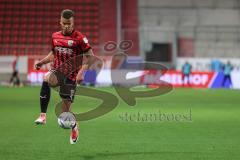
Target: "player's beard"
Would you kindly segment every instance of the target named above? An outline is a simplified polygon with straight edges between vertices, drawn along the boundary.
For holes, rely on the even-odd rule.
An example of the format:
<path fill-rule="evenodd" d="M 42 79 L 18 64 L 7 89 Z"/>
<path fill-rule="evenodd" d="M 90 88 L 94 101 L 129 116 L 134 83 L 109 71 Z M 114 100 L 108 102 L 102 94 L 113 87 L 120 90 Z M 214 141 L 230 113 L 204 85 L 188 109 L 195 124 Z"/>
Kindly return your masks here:
<path fill-rule="evenodd" d="M 73 28 L 68 28 L 70 29 L 63 29 L 63 31 L 62 31 L 64 35 L 71 35 L 72 31 L 73 33 Z"/>

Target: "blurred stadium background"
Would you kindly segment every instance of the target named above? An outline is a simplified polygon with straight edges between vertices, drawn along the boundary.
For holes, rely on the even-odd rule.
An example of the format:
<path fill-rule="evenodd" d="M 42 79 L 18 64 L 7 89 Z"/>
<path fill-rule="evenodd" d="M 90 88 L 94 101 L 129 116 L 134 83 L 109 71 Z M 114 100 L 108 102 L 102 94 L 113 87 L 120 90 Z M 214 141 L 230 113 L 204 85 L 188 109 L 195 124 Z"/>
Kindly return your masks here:
<path fill-rule="evenodd" d="M 212 159 L 239 159 L 239 131 L 240 113 L 239 104 L 240 72 L 240 0 L 65 0 L 0 0 L 0 127 L 0 160 L 19 159 L 82 159 L 86 160 L 97 159 L 167 159 L 171 160 L 178 159 Z M 175 89 L 171 92 L 165 95 L 149 99 L 138 99 L 136 108 L 131 108 L 119 98 L 120 102 L 118 107 L 109 114 L 94 120 L 80 123 L 80 143 L 73 147 L 69 147 L 69 131 L 64 131 L 58 126 L 54 112 L 54 105 L 60 100 L 56 92 L 52 92 L 53 97 L 49 105 L 47 126 L 34 126 L 33 122 L 39 113 L 39 91 L 43 76 L 48 70 L 50 66 L 45 66 L 39 71 L 34 70 L 34 64 L 50 51 L 51 33 L 60 30 L 59 21 L 61 11 L 66 8 L 74 10 L 76 14 L 75 27 L 87 36 L 94 50 L 95 54 L 103 60 L 104 66 L 98 76 L 92 71 L 88 71 L 83 82 L 105 87 L 97 88 L 116 95 L 116 91 L 111 86 L 112 82 L 110 77 L 111 59 L 114 53 L 123 52 L 123 50 L 116 48 L 112 51 L 105 51 L 107 42 L 119 44 L 123 41 L 129 40 L 134 44 L 131 48 L 124 51 L 128 56 L 129 61 L 111 71 L 118 73 L 128 68 L 128 63 L 138 63 L 146 61 L 156 62 L 165 65 L 169 70 L 163 75 L 157 70 L 150 72 L 143 70 L 133 73 L 133 77 L 140 78 L 136 85 L 158 84 L 160 79 L 171 83 Z M 159 122 L 146 123 L 143 119 L 142 124 L 129 120 L 123 120 L 118 117 L 127 113 L 136 115 L 139 111 L 146 114 L 160 112 L 178 114 L 192 114 L 192 122 L 173 122 L 167 120 Z M 77 96 L 73 108 L 73 112 L 82 112 L 90 110 L 99 103 L 91 98 Z M 18 70 L 23 88 L 8 87 L 14 68 Z M 182 78 L 182 68 L 186 61 L 192 65 L 189 83 Z M 224 69 L 228 61 L 233 68 L 229 70 L 231 81 L 224 81 Z"/>
<path fill-rule="evenodd" d="M 67 8 L 73 9 L 76 13 L 76 28 L 83 32 L 89 39 L 97 56 L 101 56 L 105 63 L 104 69 L 106 73 L 99 76 L 94 83 L 101 84 L 112 84 L 105 78 L 110 65 L 113 52 L 105 52 L 104 45 L 109 41 L 113 41 L 119 44 L 123 40 L 131 40 L 133 43 L 133 47 L 125 52 L 129 55 L 129 60 L 133 62 L 150 61 L 158 62 L 163 64 L 173 71 L 165 76 L 165 79 L 175 86 L 182 86 L 181 76 L 179 72 L 186 61 L 192 65 L 192 72 L 196 72 L 192 77 L 192 87 L 205 88 L 240 88 L 240 83 L 239 79 L 240 75 L 239 69 L 240 55 L 239 43 L 240 39 L 240 27 L 239 8 L 240 2 L 237 0 L 203 0 L 199 1 L 195 0 L 133 0 L 129 1 L 125 0 L 77 0 L 64 1 L 46 0 L 41 1 L 23 0 L 25 1 L 11 0 L 6 1 L 1 0 L 0 35 L 0 78 L 1 82 L 8 82 L 11 76 L 12 70 L 12 65 L 16 55 L 20 56 L 18 66 L 21 79 L 26 84 L 41 82 L 43 74 L 49 67 L 45 67 L 42 71 L 38 72 L 34 71 L 33 67 L 35 62 L 42 57 L 47 54 L 50 49 L 50 42 L 52 33 L 59 30 L 59 14 L 62 9 Z M 234 68 L 231 74 L 232 81 L 232 85 L 227 82 L 224 86 L 221 86 L 223 78 L 222 69 L 228 60 Z M 122 70 L 126 66 L 122 66 Z"/>

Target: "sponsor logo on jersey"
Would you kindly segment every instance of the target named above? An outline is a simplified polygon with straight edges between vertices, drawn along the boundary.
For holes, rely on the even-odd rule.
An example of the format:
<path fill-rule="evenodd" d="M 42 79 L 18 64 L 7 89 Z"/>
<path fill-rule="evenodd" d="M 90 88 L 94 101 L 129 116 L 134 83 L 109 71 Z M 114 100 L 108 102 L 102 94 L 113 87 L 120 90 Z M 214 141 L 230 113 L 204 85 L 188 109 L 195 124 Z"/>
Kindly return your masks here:
<path fill-rule="evenodd" d="M 54 48 L 56 52 L 63 54 L 73 54 L 73 49 L 61 47 L 56 47 Z"/>

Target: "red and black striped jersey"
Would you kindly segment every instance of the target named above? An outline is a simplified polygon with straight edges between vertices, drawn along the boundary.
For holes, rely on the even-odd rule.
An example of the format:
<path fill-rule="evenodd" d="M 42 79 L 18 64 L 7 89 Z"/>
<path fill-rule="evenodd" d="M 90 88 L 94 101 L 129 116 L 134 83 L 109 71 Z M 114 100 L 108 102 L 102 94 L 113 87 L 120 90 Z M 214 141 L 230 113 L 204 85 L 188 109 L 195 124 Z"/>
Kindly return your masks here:
<path fill-rule="evenodd" d="M 54 62 L 52 66 L 52 68 L 61 72 L 65 75 L 70 79 L 74 81 L 76 80 L 76 77 L 79 70 L 82 64 L 83 54 L 88 51 L 91 47 L 87 39 L 81 32 L 77 31 L 74 30 L 71 35 L 67 36 L 63 35 L 61 31 L 53 33 L 52 36 L 52 50 L 54 54 Z"/>

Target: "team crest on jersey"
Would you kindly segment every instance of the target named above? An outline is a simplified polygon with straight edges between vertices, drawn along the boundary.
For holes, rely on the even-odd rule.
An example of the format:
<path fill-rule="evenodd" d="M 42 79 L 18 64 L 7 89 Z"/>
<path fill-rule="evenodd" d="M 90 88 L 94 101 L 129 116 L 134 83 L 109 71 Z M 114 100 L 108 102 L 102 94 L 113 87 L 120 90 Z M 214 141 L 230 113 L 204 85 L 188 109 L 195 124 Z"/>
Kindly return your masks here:
<path fill-rule="evenodd" d="M 68 45 L 69 47 L 73 46 L 73 40 L 68 40 Z"/>
<path fill-rule="evenodd" d="M 84 43 L 86 43 L 87 45 L 88 41 L 88 40 L 85 36 L 83 39 Z"/>

